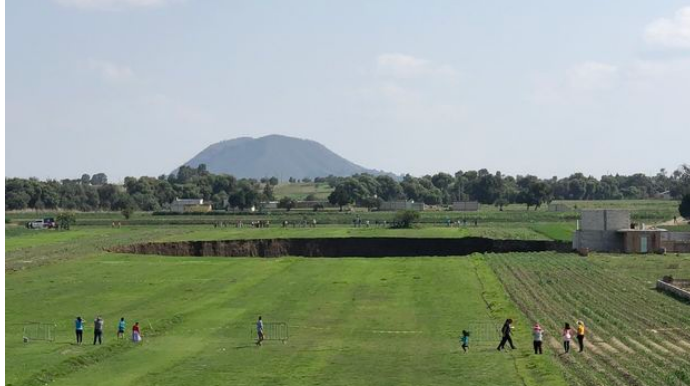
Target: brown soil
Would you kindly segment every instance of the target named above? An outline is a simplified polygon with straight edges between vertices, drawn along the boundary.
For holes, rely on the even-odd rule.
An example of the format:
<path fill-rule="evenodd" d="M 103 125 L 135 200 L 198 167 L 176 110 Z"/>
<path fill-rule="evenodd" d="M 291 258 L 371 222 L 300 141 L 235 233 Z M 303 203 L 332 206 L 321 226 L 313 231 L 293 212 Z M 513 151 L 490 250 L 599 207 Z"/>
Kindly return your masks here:
<path fill-rule="evenodd" d="M 364 257 L 449 256 L 466 255 L 477 252 L 481 253 L 492 252 L 498 253 L 511 252 L 531 252 L 548 251 L 571 252 L 571 244 L 566 242 L 533 240 L 498 240 L 483 238 L 438 239 L 432 238 L 319 238 L 315 239 L 272 239 L 238 240 L 194 241 L 168 242 L 135 244 L 110 248 L 111 252 L 179 256 L 267 257 L 293 256 L 316 257 Z"/>

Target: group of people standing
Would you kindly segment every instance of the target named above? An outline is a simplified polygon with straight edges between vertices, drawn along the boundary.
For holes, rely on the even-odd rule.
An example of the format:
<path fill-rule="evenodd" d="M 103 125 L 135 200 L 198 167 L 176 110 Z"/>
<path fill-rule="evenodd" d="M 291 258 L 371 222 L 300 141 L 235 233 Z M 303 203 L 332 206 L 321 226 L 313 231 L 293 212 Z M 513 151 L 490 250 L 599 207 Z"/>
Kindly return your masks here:
<path fill-rule="evenodd" d="M 101 316 L 97 316 L 94 320 L 94 335 L 93 344 L 102 344 L 104 321 Z M 78 316 L 75 321 L 76 338 L 77 344 L 81 345 L 83 340 L 83 333 L 85 325 L 85 321 L 82 317 Z M 142 337 L 140 327 L 138 322 L 135 323 L 132 328 L 132 341 L 136 343 L 141 342 L 143 338 Z M 126 322 L 123 316 L 118 323 L 117 337 L 124 340 L 124 336 L 126 327 Z"/>
<path fill-rule="evenodd" d="M 565 323 L 564 327 L 561 332 L 562 340 L 565 353 L 570 353 L 570 343 L 573 337 L 576 337 L 579 347 L 579 352 L 583 352 L 584 350 L 585 324 L 580 320 L 578 320 L 576 329 L 571 328 L 570 323 Z M 507 342 L 510 345 L 511 349 L 515 349 L 512 339 L 513 323 L 513 319 L 507 319 L 501 329 L 502 338 L 497 348 L 498 351 L 503 350 Z M 537 322 L 532 329 L 534 354 L 542 354 L 543 352 L 542 346 L 544 337 L 544 329 Z"/>

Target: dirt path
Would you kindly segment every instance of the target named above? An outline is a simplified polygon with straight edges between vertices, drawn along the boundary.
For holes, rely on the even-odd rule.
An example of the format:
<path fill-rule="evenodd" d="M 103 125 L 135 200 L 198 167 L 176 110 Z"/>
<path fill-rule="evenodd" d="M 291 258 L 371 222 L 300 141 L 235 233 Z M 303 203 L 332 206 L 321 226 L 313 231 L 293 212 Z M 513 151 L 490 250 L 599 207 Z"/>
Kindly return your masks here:
<path fill-rule="evenodd" d="M 690 220 L 690 219 L 686 219 L 682 217 L 678 216 L 676 220 L 671 219 L 667 221 L 654 224 L 657 226 L 670 226 L 687 224 Z"/>

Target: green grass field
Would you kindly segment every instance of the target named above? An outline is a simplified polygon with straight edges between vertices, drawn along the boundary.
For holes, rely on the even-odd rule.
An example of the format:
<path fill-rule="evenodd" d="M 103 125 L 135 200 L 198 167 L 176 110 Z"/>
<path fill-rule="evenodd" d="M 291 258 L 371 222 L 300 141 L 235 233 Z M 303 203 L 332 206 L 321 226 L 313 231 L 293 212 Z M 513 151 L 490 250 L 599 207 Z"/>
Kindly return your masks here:
<path fill-rule="evenodd" d="M 77 213 L 77 223 L 83 225 L 94 225 L 109 226 L 114 222 L 133 225 L 177 225 L 210 224 L 221 221 L 234 223 L 240 220 L 246 223 L 258 220 L 270 220 L 274 225 L 286 221 L 295 222 L 317 220 L 319 224 L 351 225 L 353 220 L 359 217 L 364 221 L 369 220 L 373 226 L 376 221 L 393 221 L 396 213 L 388 212 L 367 211 L 363 208 L 353 208 L 352 212 L 348 210 L 339 213 L 338 209 L 315 212 L 311 209 L 293 210 L 289 212 L 281 209 L 257 213 L 212 212 L 207 214 L 157 215 L 147 212 L 136 212 L 128 221 L 118 212 L 99 212 Z M 492 227 L 498 227 L 502 224 L 517 223 L 566 223 L 573 228 L 580 214 L 575 210 L 564 212 L 549 212 L 545 204 L 537 210 L 533 208 L 527 211 L 525 205 L 513 205 L 507 206 L 503 212 L 490 205 L 482 205 L 478 212 L 456 212 L 444 210 L 433 210 L 421 212 L 419 222 L 423 225 L 445 225 L 448 220 L 453 222 L 465 220 L 471 226 L 475 219 L 481 224 L 490 223 Z M 665 222 L 672 219 L 674 215 L 678 215 L 678 205 L 677 201 L 651 200 L 621 200 L 619 201 L 582 201 L 566 202 L 571 208 L 586 209 L 597 209 L 606 208 L 631 210 L 631 219 L 651 224 Z M 26 211 L 24 212 L 6 212 L 5 217 L 14 223 L 21 224 L 34 219 L 57 216 L 54 211 L 37 212 Z M 294 188 L 297 192 L 300 184 L 288 184 Z"/>
<path fill-rule="evenodd" d="M 200 259 L 120 255 L 101 252 L 88 256 L 6 273 L 6 383 L 14 385 L 72 385 L 85 383 L 102 385 L 275 384 L 456 384 L 459 378 L 477 385 L 564 384 L 558 368 L 549 357 L 529 357 L 526 346 L 513 353 L 495 353 L 497 323 L 505 314 L 518 315 L 482 258 L 344 259 Z M 104 346 L 73 345 L 72 321 L 77 314 L 91 320 L 99 313 L 107 320 Z M 288 343 L 269 342 L 260 348 L 254 346 L 249 332 L 259 313 L 267 321 L 289 322 L 291 334 Z M 37 321 L 57 324 L 57 341 L 22 343 L 22 325 Z M 116 320 L 124 315 L 131 325 L 136 319 L 144 325 L 145 344 L 137 345 L 114 339 Z M 44 247 L 59 245 L 67 240 L 46 232 L 38 236 L 30 233 L 7 238 L 11 248 L 26 249 L 26 243 L 11 239 L 28 237 Z M 475 336 L 470 354 L 461 354 L 457 340 L 460 330 L 475 325 L 490 332 Z M 493 306 L 493 311 L 486 309 L 487 297 Z M 91 337 L 89 328 L 85 341 Z"/>
<path fill-rule="evenodd" d="M 690 365 L 690 306 L 651 289 L 660 276 L 690 277 L 690 255 L 644 256 L 593 254 L 588 258 L 556 253 L 474 255 L 469 257 L 363 258 L 193 258 L 118 254 L 103 252 L 108 246 L 146 241 L 198 240 L 291 237 L 452 237 L 476 236 L 568 240 L 572 225 L 566 222 L 488 223 L 459 229 L 439 226 L 405 230 L 341 227 L 248 229 L 217 228 L 207 225 L 125 225 L 121 228 L 77 226 L 72 231 L 33 231 L 15 226 L 5 226 L 6 384 L 17 385 L 190 385 L 265 385 L 448 384 L 495 385 L 690 385 L 686 368 Z M 586 354 L 561 355 L 557 332 L 561 322 L 585 319 L 590 330 Z M 255 347 L 250 333 L 257 316 L 290 325 L 290 338 L 285 344 L 271 340 L 262 347 Z M 31 322 L 55 323 L 55 342 L 22 342 L 22 327 Z M 144 344 L 115 340 L 116 321 L 122 316 L 143 324 Z M 497 352 L 498 327 L 508 316 L 516 321 L 516 351 Z M 550 333 L 544 356 L 532 355 L 530 327 L 538 319 Z M 93 318 L 99 314 L 105 317 L 105 345 L 91 346 Z M 79 314 L 88 320 L 84 346 L 74 345 L 73 319 Z M 470 353 L 462 353 L 457 340 L 462 329 L 472 330 Z"/>
<path fill-rule="evenodd" d="M 278 199 L 285 197 L 289 197 L 298 200 L 304 200 L 308 195 L 313 194 L 319 200 L 327 200 L 328 196 L 333 190 L 327 183 L 282 183 L 274 187 L 274 196 Z"/>

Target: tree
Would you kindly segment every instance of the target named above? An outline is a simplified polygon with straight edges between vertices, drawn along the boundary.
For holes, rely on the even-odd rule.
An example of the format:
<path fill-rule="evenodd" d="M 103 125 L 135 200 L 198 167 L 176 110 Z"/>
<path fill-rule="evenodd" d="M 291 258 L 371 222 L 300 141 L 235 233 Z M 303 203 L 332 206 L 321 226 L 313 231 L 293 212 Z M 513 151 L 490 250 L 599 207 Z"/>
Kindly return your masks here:
<path fill-rule="evenodd" d="M 279 181 L 276 177 L 271 177 L 268 181 L 269 184 L 273 186 L 274 186 L 278 185 Z"/>
<path fill-rule="evenodd" d="M 264 202 L 265 201 L 271 201 L 275 199 L 274 194 L 273 187 L 271 184 L 267 183 L 264 186 L 262 194 Z"/>
<path fill-rule="evenodd" d="M 296 201 L 293 199 L 289 197 L 285 196 L 279 200 L 278 207 L 278 208 L 282 208 L 287 210 L 288 212 L 293 208 L 296 206 Z"/>
<path fill-rule="evenodd" d="M 118 197 L 118 190 L 116 186 L 111 184 L 104 184 L 97 187 L 97 192 L 99 197 L 100 207 L 106 210 L 118 210 L 112 206 Z"/>
<path fill-rule="evenodd" d="M 76 223 L 76 215 L 72 212 L 62 212 L 57 215 L 56 219 L 59 229 L 66 230 L 70 230 L 71 225 L 77 224 Z"/>
<path fill-rule="evenodd" d="M 328 199 L 331 204 L 339 206 L 341 213 L 343 206 L 359 201 L 364 196 L 364 189 L 360 183 L 355 178 L 348 178 L 336 186 L 334 191 L 329 195 Z"/>
<path fill-rule="evenodd" d="M 91 177 L 89 174 L 83 173 L 80 180 L 82 184 L 90 184 L 91 182 Z"/>
<path fill-rule="evenodd" d="M 495 206 L 499 208 L 499 211 L 503 211 L 503 209 L 504 207 L 509 205 L 511 203 L 505 198 L 502 197 L 497 199 L 496 200 L 494 203 Z"/>
<path fill-rule="evenodd" d="M 381 205 L 382 201 L 380 198 L 371 196 L 369 197 L 363 198 L 360 202 L 361 205 L 367 208 L 368 211 L 371 211 L 372 208 L 376 208 L 378 209 Z"/>
<path fill-rule="evenodd" d="M 536 211 L 542 204 L 551 200 L 551 186 L 547 183 L 534 176 L 519 177 L 517 181 L 517 185 L 521 189 L 516 198 L 516 202 L 519 203 L 526 204 L 528 210 L 532 206 L 534 206 Z"/>
<path fill-rule="evenodd" d="M 6 193 L 5 197 L 5 210 L 21 210 L 26 208 L 31 197 L 27 193 L 23 191 L 12 191 Z"/>
<path fill-rule="evenodd" d="M 433 185 L 442 190 L 446 190 L 454 181 L 454 178 L 449 174 L 441 172 L 433 176 L 432 176 L 431 180 L 433 184 Z"/>
<path fill-rule="evenodd" d="M 395 216 L 394 221 L 394 226 L 400 228 L 411 228 L 414 222 L 418 221 L 420 217 L 420 213 L 416 211 L 407 210 L 403 211 L 398 211 Z"/>
<path fill-rule="evenodd" d="M 215 194 L 214 194 L 211 199 L 212 204 L 212 208 L 216 210 L 221 210 L 225 209 L 228 198 L 228 194 L 223 191 L 220 192 Z"/>
<path fill-rule="evenodd" d="M 134 212 L 134 208 L 132 207 L 126 207 L 121 210 L 121 214 L 123 215 L 125 219 L 129 220 L 132 215 Z"/>
<path fill-rule="evenodd" d="M 682 196 L 681 202 L 678 208 L 679 212 L 682 217 L 686 219 L 690 219 L 690 193 L 687 193 Z"/>
<path fill-rule="evenodd" d="M 249 180 L 243 179 L 238 182 L 237 187 L 228 197 L 228 201 L 231 207 L 243 210 L 252 207 L 259 203 L 261 196 L 258 183 L 253 183 Z"/>
<path fill-rule="evenodd" d="M 403 195 L 402 189 L 399 183 L 389 176 L 385 175 L 381 175 L 376 177 L 376 181 L 378 182 L 378 188 L 377 193 L 378 197 L 386 201 L 390 201 L 398 199 Z"/>
<path fill-rule="evenodd" d="M 102 185 L 107 184 L 108 180 L 106 174 L 102 173 L 97 173 L 97 174 L 92 175 L 90 183 L 93 185 Z"/>

